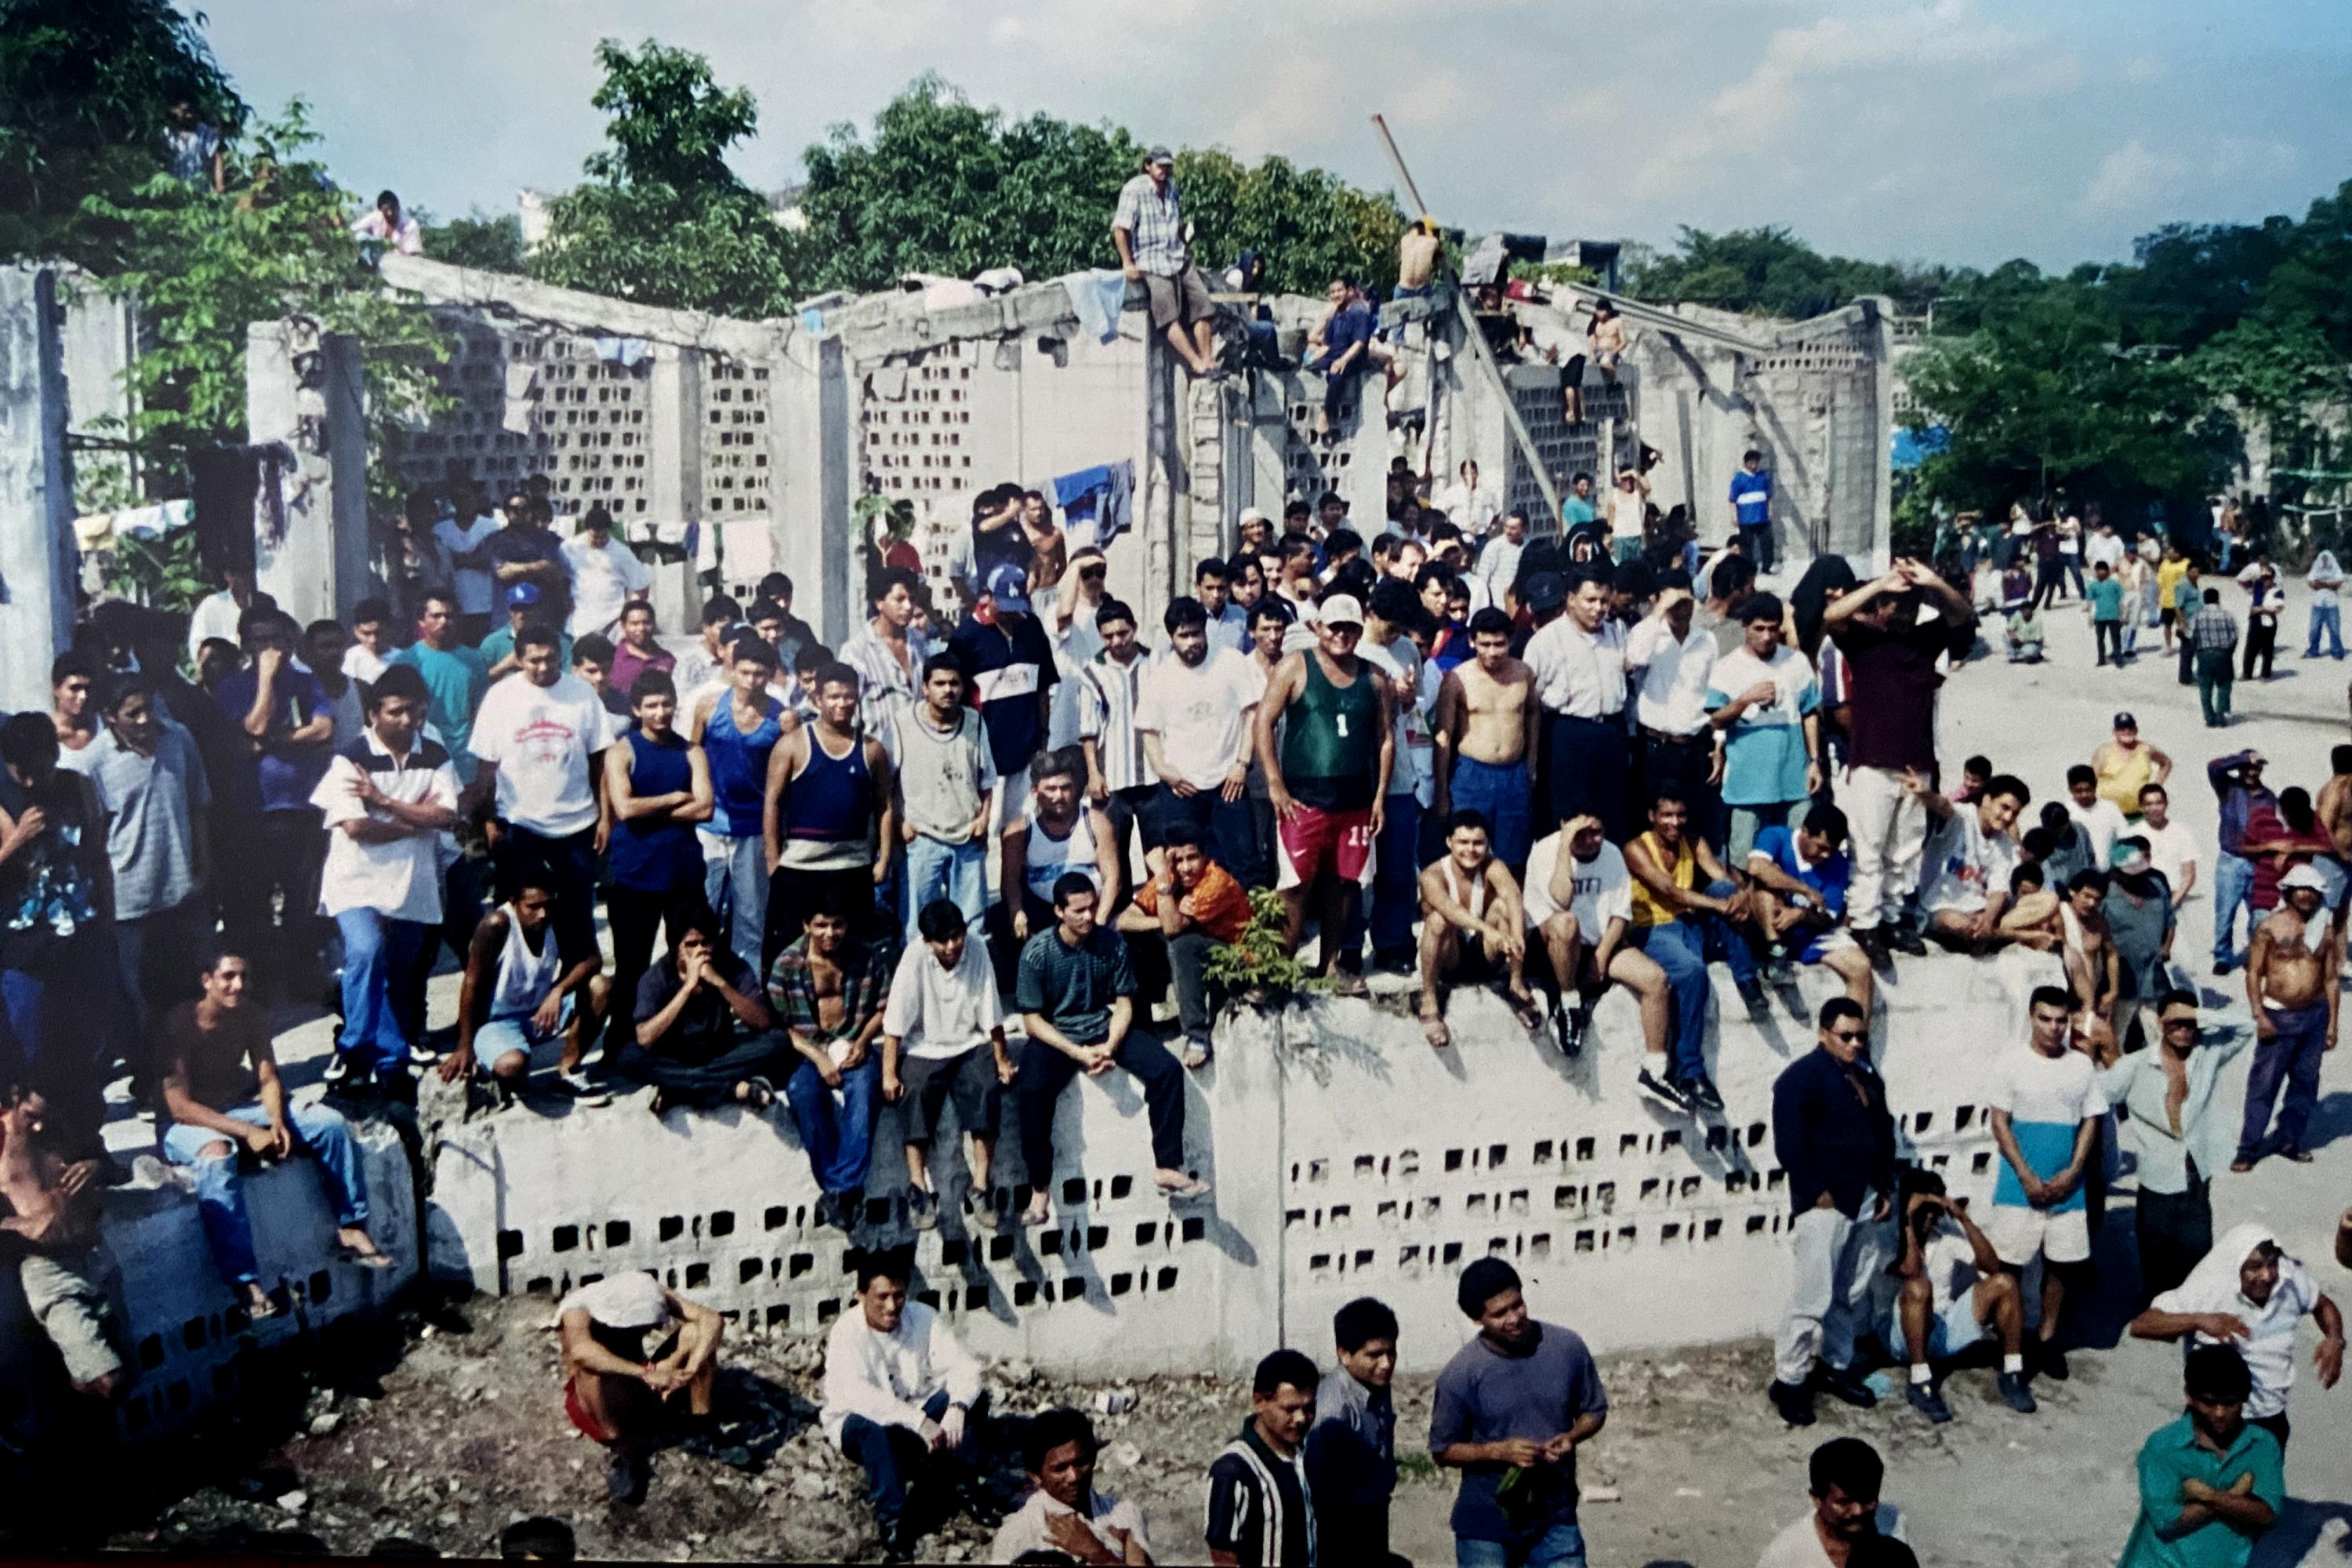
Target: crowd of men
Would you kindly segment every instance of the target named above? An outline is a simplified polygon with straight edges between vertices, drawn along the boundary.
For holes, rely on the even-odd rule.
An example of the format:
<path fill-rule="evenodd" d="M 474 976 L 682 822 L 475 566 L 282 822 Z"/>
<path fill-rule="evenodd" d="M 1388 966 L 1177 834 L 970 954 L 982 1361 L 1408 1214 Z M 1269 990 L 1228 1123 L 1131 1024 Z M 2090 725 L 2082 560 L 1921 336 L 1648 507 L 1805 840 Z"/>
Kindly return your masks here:
<path fill-rule="evenodd" d="M 1781 1075 L 1772 1124 L 1795 1215 L 1799 1280 L 1769 1396 L 1798 1425 L 1819 1391 L 1868 1404 L 1854 1359 L 1865 1336 L 1909 1367 L 1908 1401 L 1935 1422 L 1952 1357 L 1998 1346 L 2000 1398 L 2030 1412 L 2032 1377 L 2064 1377 L 2062 1316 L 2103 1211 L 2105 1163 L 2120 1140 L 2138 1155 L 2147 1332 L 2208 1334 L 2211 1180 L 2270 1153 L 2304 1160 L 2321 1053 L 2335 1043 L 2352 814 L 2352 746 L 2317 793 L 2270 790 L 2251 751 L 2210 764 L 2223 822 L 2212 866 L 2168 812 L 2171 763 L 2126 712 L 2053 803 L 1981 757 L 1939 777 L 1934 714 L 1944 671 L 1979 644 L 1972 597 L 1909 559 L 1868 581 L 1824 556 L 1780 594 L 1758 588 L 1770 478 L 1751 453 L 1713 552 L 1661 529 L 1631 468 L 1604 513 L 1578 475 L 1563 534 L 1543 540 L 1482 490 L 1475 464 L 1433 493 L 1398 475 L 1369 542 L 1337 494 L 1257 513 L 1148 627 L 1032 489 L 984 491 L 951 575 L 966 600 L 950 626 L 919 571 L 884 564 L 839 649 L 794 616 L 789 577 L 706 604 L 682 652 L 662 643 L 642 565 L 598 509 L 562 539 L 538 489 L 417 497 L 404 515 L 415 571 L 339 622 L 297 625 L 232 565 L 185 633 L 101 610 L 53 670 L 54 710 L 0 724 L 0 982 L 10 1103 L 5 1171 L 47 1324 L 84 1391 L 108 1397 L 125 1381 L 102 1335 L 104 1261 L 91 1223 L 105 1082 L 122 1066 L 168 1159 L 191 1167 L 216 1263 L 256 1318 L 289 1304 L 257 1271 L 239 1173 L 305 1152 L 321 1168 L 346 1255 L 382 1268 L 352 1130 L 332 1108 L 292 1103 L 270 1051 L 269 1003 L 325 997 L 341 1018 L 330 1078 L 342 1104 L 406 1094 L 420 1070 L 521 1103 L 648 1087 L 654 1112 L 786 1105 L 835 1225 L 858 1224 L 881 1104 L 897 1103 L 916 1226 L 1049 1222 L 1055 1106 L 1074 1078 L 1125 1070 L 1143 1091 L 1157 1186 L 1181 1203 L 1208 1192 L 1185 1155 L 1185 1077 L 1213 1059 L 1214 952 L 1258 922 L 1344 995 L 1377 969 L 1411 976 L 1429 1046 L 1450 1051 L 1449 992 L 1492 984 L 1527 1029 L 1575 1054 L 1607 989 L 1629 993 L 1644 1038 L 1635 1086 L 1674 1116 L 1719 1117 L 1706 1018 L 1717 962 L 1752 1016 L 1806 964 L 1833 977 L 1818 1048 Z M 1933 946 L 1972 954 L 2017 944 L 2057 956 L 2066 983 L 2035 993 L 2032 1037 L 1988 1071 L 2001 1181 L 1979 1215 L 1901 1168 L 1869 1044 L 1877 979 Z M 1283 1563 L 1309 1511 L 1283 1505 L 1308 1403 L 1360 1413 L 1368 1399 L 1303 1365 L 1275 1380 L 1227 1468 L 1224 1553 Z M 1606 1409 L 1587 1363 L 1564 1415 L 1447 1425 L 1440 1461 L 1547 1475 Z M 2253 1037 L 2214 1038 L 2172 962 L 2178 908 L 2197 885 L 2214 893 L 2217 976 L 2244 964 Z M 832 1436 L 869 1468 L 886 1522 L 908 1455 L 886 1427 L 949 1428 L 849 1411 Z M 574 1415 L 631 1461 L 615 1489 L 643 1489 L 628 1401 L 586 1379 Z M 2254 1090 L 2234 1136 L 2210 1106 L 2219 1067 L 2251 1044 Z M 696 1387 L 716 1334 L 675 1302 L 687 1329 L 655 1392 Z M 444 949 L 463 973 L 455 1034 L 426 1029 L 425 986 Z M 1456 1514 L 1465 1541 L 1534 1498 L 1575 1493 L 1538 1480 Z M 1027 1197 L 990 1177 L 1008 1098 Z M 939 1135 L 962 1133 L 966 1189 L 940 1191 Z M 1338 1347 L 1343 1367 L 1393 1325 L 1363 1313 Z M 2341 1323 L 2326 1297 L 2285 1287 L 2319 1321 L 2340 1355 Z M 566 1333 L 574 1373 L 619 1375 L 613 1361 Z M 2259 1415 L 2284 1385 L 2249 1348 Z"/>

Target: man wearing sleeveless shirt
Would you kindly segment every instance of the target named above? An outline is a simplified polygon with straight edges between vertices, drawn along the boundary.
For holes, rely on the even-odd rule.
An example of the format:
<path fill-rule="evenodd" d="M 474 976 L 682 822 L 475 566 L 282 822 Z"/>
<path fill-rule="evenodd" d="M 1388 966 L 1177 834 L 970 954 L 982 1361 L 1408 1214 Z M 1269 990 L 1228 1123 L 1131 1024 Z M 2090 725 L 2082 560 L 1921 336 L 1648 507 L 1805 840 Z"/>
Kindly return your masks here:
<path fill-rule="evenodd" d="M 730 949 L 748 964 L 759 958 L 768 904 L 770 868 L 765 836 L 765 795 L 772 755 L 780 738 L 801 722 L 772 692 L 779 664 L 773 648 L 753 633 L 737 637 L 725 658 L 726 688 L 701 696 L 686 727 L 687 739 L 698 745 L 706 759 L 712 799 L 704 832 L 720 840 L 722 854 L 706 861 L 702 886 L 708 905 L 730 923 Z"/>
<path fill-rule="evenodd" d="M 768 865 L 772 875 L 761 970 L 802 932 L 809 909 L 832 899 L 850 912 L 851 934 L 863 937 L 875 923 L 875 889 L 887 879 L 892 859 L 877 847 L 890 842 L 897 832 L 891 763 L 883 743 L 859 731 L 860 678 L 851 666 L 835 661 L 816 675 L 816 721 L 782 736 L 770 755 L 763 817 Z"/>
<path fill-rule="evenodd" d="M 549 1047 L 560 1044 L 554 1059 L 559 1082 L 587 1102 L 601 1103 L 605 1098 L 577 1072 L 587 1033 L 601 1020 L 609 993 L 594 953 L 576 957 L 568 965 L 549 918 L 554 895 L 541 876 L 527 875 L 510 900 L 486 913 L 471 942 L 461 986 L 458 1044 L 436 1069 L 445 1083 L 463 1080 L 478 1065 L 491 1076 L 503 1099 L 520 1092 L 535 1068 L 548 1065 Z"/>
<path fill-rule="evenodd" d="M 1324 888 L 1318 908 L 1322 931 L 1320 973 L 1333 977 L 1355 895 L 1372 872 L 1372 845 L 1383 825 L 1385 795 L 1395 761 L 1390 691 L 1354 652 L 1362 632 L 1363 611 L 1352 596 L 1338 593 L 1323 600 L 1313 626 L 1316 647 L 1286 656 L 1270 679 L 1255 719 L 1255 746 L 1277 822 L 1278 889 L 1287 910 L 1286 942 L 1296 950 L 1309 895 Z M 1360 976 L 1349 976 L 1341 988 L 1360 996 L 1367 989 Z M 1278 752 L 1275 736 L 1277 721 L 1284 728 Z"/>
<path fill-rule="evenodd" d="M 614 951 L 614 994 L 629 999 L 650 963 L 657 927 L 674 946 L 687 915 L 704 897 L 705 861 L 696 828 L 714 815 L 714 790 L 706 750 L 681 736 L 676 728 L 677 693 L 671 675 L 650 668 L 637 676 L 631 693 L 635 729 L 620 736 L 606 752 L 604 779 L 607 807 L 613 824 L 608 843 L 608 918 Z M 610 1047 L 615 1053 L 625 1041 L 627 1021 L 615 1016 Z M 731 710 L 734 696 L 721 692 L 717 706 Z"/>
<path fill-rule="evenodd" d="M 1079 871 L 1094 880 L 1102 909 L 1117 906 L 1124 882 L 1124 866 L 1106 851 L 1114 839 L 1108 814 L 1085 800 L 1081 785 L 1083 765 L 1074 747 L 1045 754 L 1033 768 L 1034 783 L 1025 810 L 1016 803 L 1002 842 L 1001 910 L 1010 938 L 998 948 L 1016 962 L 1022 944 L 1054 923 L 1054 887 L 1065 871 Z M 1000 985 L 1011 988 L 1010 964 L 1000 973 Z"/>

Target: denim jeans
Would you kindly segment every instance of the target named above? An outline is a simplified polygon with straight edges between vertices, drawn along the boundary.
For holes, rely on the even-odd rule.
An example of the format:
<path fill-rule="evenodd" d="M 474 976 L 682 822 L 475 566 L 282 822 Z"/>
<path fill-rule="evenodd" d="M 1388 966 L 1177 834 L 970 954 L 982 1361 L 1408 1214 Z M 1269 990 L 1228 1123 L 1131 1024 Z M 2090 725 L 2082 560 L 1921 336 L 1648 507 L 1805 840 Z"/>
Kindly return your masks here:
<path fill-rule="evenodd" d="M 761 835 L 727 837 L 724 856 L 706 860 L 705 896 L 712 910 L 729 922 L 730 950 L 747 964 L 758 970 L 769 895 L 769 879 Z"/>
<path fill-rule="evenodd" d="M 344 958 L 341 980 L 342 1030 L 336 1047 L 361 1079 L 393 1079 L 404 1073 L 410 1047 L 423 1037 L 423 1017 L 406 1016 L 411 989 L 404 982 L 435 935 L 432 926 L 389 917 L 373 909 L 347 910 L 335 918 L 342 938 Z"/>
<path fill-rule="evenodd" d="M 967 1411 L 964 1437 L 958 1448 L 933 1453 L 926 1448 L 919 1431 L 896 1425 L 884 1426 L 855 1413 L 847 1417 L 841 1432 L 841 1451 L 865 1469 L 877 1522 L 887 1539 L 898 1527 L 905 1510 L 909 1483 L 926 1481 L 935 1467 L 949 1465 L 965 1470 L 980 1462 L 978 1431 L 989 1400 L 984 1392 Z M 941 1387 L 922 1403 L 924 1415 L 936 1423 L 945 1417 L 950 1403 L 947 1391 Z"/>
<path fill-rule="evenodd" d="M 258 1274 L 240 1169 L 243 1149 L 219 1131 L 173 1121 L 162 1132 L 163 1152 L 172 1163 L 193 1167 L 200 1215 L 218 1270 L 234 1286 L 257 1281 Z M 288 1105 L 286 1115 L 297 1148 L 310 1152 L 318 1163 L 327 1196 L 341 1226 L 362 1226 L 368 1216 L 363 1170 L 358 1147 L 342 1116 L 325 1107 Z M 220 1110 L 222 1115 L 257 1126 L 268 1126 L 268 1113 L 256 1102 Z M 227 1155 L 206 1157 L 202 1152 L 215 1142 L 232 1144 Z"/>
<path fill-rule="evenodd" d="M 2328 641 L 2330 657 L 2340 659 L 2346 656 L 2342 639 L 2340 604 L 2336 598 L 2314 599 L 2309 610 L 2306 658 L 2319 656 L 2323 630 Z"/>
<path fill-rule="evenodd" d="M 1455 1568 L 1585 1568 L 1587 1558 L 1580 1526 L 1570 1522 L 1552 1526 L 1539 1536 L 1506 1542 L 1455 1537 Z"/>
<path fill-rule="evenodd" d="M 1223 800 L 1221 790 L 1197 791 L 1190 796 L 1181 796 L 1163 784 L 1156 785 L 1144 818 L 1144 839 L 1148 847 L 1159 847 L 1170 829 L 1180 825 L 1189 826 L 1204 836 L 1203 847 L 1245 889 L 1271 885 L 1273 879 L 1269 858 L 1270 837 L 1262 839 L 1257 834 L 1248 795 L 1232 803 Z"/>
<path fill-rule="evenodd" d="M 2203 719 L 2208 727 L 2218 727 L 2227 722 L 2231 713 L 2233 676 L 2229 648 L 2200 649 L 2195 656 L 2195 677 Z"/>
<path fill-rule="evenodd" d="M 1383 826 L 1375 845 L 1375 871 L 1369 922 L 1373 952 L 1409 954 L 1416 945 L 1412 926 L 1419 913 L 1419 875 L 1418 850 L 1420 810 L 1416 798 L 1409 793 L 1391 793 L 1386 796 Z M 1351 957 L 1360 949 L 1352 943 L 1342 956 Z"/>
<path fill-rule="evenodd" d="M 1757 962 L 1742 935 L 1713 911 L 1686 911 L 1672 923 L 1633 929 L 1636 942 L 1666 973 L 1675 1019 L 1671 1070 L 1677 1080 L 1705 1072 L 1706 1018 L 1711 990 L 1706 964 L 1720 960 L 1730 968 L 1736 984 L 1744 989 L 1757 983 Z M 1736 890 L 1730 882 L 1715 882 L 1704 890 L 1711 897 L 1727 898 Z"/>
<path fill-rule="evenodd" d="M 2215 858 L 2213 898 L 2214 904 L 2213 958 L 2216 964 L 2234 964 L 2240 961 L 2233 931 L 2239 910 L 2248 906 L 2255 874 L 2252 861 L 2226 851 L 2218 851 Z M 2260 917 L 2248 908 L 2248 938 Z"/>
<path fill-rule="evenodd" d="M 2277 1033 L 2255 1043 L 2237 1153 L 2239 1159 L 2251 1161 L 2262 1149 L 2274 1103 L 2284 1084 L 2284 1102 L 2278 1107 L 2275 1146 L 2282 1152 L 2301 1150 L 2307 1124 L 2317 1101 L 2328 1012 L 2324 1003 L 2295 1009 L 2269 1008 L 2269 1017 Z"/>
<path fill-rule="evenodd" d="M 917 922 L 924 907 L 943 897 L 962 911 L 968 924 L 977 925 L 985 910 L 985 845 L 971 840 L 949 845 L 919 833 L 905 848 L 906 903 L 905 941 L 910 946 L 920 939 Z"/>
<path fill-rule="evenodd" d="M 814 1065 L 803 1058 L 786 1083 L 785 1093 L 814 1179 L 823 1192 L 830 1195 L 865 1187 L 879 1093 L 879 1053 L 869 1050 L 863 1063 L 843 1072 L 840 1090 L 829 1090 Z"/>

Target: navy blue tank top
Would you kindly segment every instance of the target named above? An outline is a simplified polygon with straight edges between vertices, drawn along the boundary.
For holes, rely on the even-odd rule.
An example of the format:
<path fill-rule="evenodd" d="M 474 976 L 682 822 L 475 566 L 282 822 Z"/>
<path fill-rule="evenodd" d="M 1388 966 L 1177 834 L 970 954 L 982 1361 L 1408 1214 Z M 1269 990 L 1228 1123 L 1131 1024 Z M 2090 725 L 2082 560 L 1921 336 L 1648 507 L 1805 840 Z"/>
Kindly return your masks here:
<path fill-rule="evenodd" d="M 702 855 L 692 826 L 666 816 L 614 820 L 608 845 L 608 865 L 614 884 L 633 890 L 670 893 L 699 889 L 703 879 Z M 630 790 L 638 796 L 660 795 L 691 789 L 691 768 L 686 741 L 673 731 L 666 741 L 657 742 L 635 730 L 622 737 L 630 751 Z"/>

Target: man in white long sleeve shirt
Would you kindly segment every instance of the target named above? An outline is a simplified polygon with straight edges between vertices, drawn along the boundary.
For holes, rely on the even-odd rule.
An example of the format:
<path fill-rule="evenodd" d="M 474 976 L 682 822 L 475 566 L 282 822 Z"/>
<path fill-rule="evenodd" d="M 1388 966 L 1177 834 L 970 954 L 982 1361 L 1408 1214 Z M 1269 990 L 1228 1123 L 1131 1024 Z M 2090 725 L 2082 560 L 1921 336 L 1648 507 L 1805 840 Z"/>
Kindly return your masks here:
<path fill-rule="evenodd" d="M 856 1267 L 856 1310 L 841 1315 L 827 1336 L 820 1423 L 827 1438 L 865 1468 L 886 1556 L 906 1561 L 922 1531 L 919 1516 L 908 1511 L 908 1493 L 943 1492 L 960 1501 L 983 1528 L 993 1529 L 1001 1514 L 980 1487 L 976 1427 L 986 1404 L 980 1364 L 955 1338 L 936 1310 L 907 1299 L 912 1257 L 898 1252 L 860 1254 Z M 941 1519 L 953 1510 L 928 1494 L 921 1513 Z"/>

